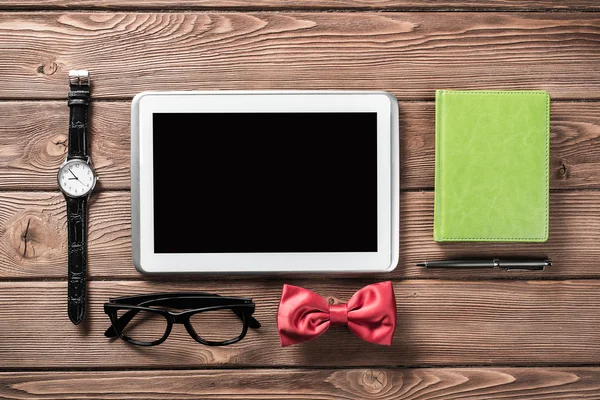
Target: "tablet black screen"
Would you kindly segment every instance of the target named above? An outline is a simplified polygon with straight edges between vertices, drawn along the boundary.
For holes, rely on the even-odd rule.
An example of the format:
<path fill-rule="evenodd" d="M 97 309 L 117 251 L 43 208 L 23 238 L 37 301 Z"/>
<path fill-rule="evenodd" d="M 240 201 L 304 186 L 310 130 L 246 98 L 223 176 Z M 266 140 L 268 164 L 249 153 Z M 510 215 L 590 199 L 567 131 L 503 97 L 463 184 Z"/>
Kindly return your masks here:
<path fill-rule="evenodd" d="M 377 252 L 377 113 L 154 113 L 153 118 L 155 253 L 354 252 Z"/>

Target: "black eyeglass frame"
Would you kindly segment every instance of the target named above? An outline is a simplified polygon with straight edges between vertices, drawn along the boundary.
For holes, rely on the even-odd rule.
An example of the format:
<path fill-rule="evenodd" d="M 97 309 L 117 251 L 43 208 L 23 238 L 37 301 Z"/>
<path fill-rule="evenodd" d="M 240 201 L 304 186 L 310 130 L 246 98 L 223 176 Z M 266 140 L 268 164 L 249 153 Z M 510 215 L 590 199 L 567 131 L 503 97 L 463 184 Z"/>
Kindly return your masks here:
<path fill-rule="evenodd" d="M 199 292 L 184 292 L 182 293 L 163 293 L 133 296 L 128 296 L 110 299 L 108 303 L 104 303 L 104 310 L 111 320 L 112 325 L 105 332 L 105 336 L 111 338 L 116 336 L 130 343 L 141 346 L 155 346 L 164 342 L 169 335 L 174 324 L 183 324 L 191 337 L 199 343 L 209 346 L 225 346 L 238 342 L 244 338 L 249 327 L 258 329 L 261 325 L 252 315 L 255 310 L 255 305 L 250 298 L 238 297 L 225 297 L 214 294 Z M 242 322 L 242 330 L 239 336 L 225 341 L 210 341 L 202 338 L 196 331 L 190 321 L 191 316 L 199 313 L 217 310 L 228 309 L 234 312 Z M 161 338 L 151 342 L 139 341 L 124 334 L 123 330 L 131 320 L 140 310 L 161 315 L 166 321 L 167 325 L 164 333 Z M 189 310 L 178 312 L 157 308 L 147 307 L 151 305 L 168 306 L 181 309 L 189 308 Z M 117 314 L 118 310 L 129 310 L 119 318 Z M 203 307 L 198 307 L 199 302 Z"/>

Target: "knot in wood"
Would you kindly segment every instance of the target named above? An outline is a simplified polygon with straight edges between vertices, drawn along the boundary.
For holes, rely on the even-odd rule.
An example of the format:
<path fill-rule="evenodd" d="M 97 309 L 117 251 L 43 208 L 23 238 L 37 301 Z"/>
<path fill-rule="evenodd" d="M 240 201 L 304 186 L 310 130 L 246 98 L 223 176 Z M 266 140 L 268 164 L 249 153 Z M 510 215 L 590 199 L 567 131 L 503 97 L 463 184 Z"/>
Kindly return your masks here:
<path fill-rule="evenodd" d="M 68 151 L 68 138 L 66 134 L 57 134 L 50 139 L 46 146 L 46 150 L 47 154 L 53 157 L 62 157 L 66 155 Z"/>
<path fill-rule="evenodd" d="M 41 65 L 37 67 L 37 72 L 46 75 L 52 75 L 57 72 L 59 68 L 57 63 L 55 62 L 50 62 Z"/>
<path fill-rule="evenodd" d="M 559 175 L 566 178 L 567 177 L 567 173 L 568 171 L 566 163 L 563 161 L 560 168 L 558 170 Z"/>
<path fill-rule="evenodd" d="M 46 216 L 35 213 L 28 213 L 20 216 L 9 226 L 7 232 L 10 239 L 12 249 L 16 254 L 16 259 L 25 260 L 34 260 L 44 255 L 50 251 L 60 251 L 61 248 L 60 243 L 62 238 L 59 237 L 57 230 L 52 227 L 50 222 Z"/>
<path fill-rule="evenodd" d="M 326 298 L 329 305 L 340 304 L 344 303 L 342 302 L 338 299 L 334 297 L 330 296 Z"/>
<path fill-rule="evenodd" d="M 362 373 L 361 381 L 359 382 L 365 391 L 372 394 L 379 393 L 387 386 L 388 380 L 386 372 L 381 370 L 370 369 L 366 370 Z"/>

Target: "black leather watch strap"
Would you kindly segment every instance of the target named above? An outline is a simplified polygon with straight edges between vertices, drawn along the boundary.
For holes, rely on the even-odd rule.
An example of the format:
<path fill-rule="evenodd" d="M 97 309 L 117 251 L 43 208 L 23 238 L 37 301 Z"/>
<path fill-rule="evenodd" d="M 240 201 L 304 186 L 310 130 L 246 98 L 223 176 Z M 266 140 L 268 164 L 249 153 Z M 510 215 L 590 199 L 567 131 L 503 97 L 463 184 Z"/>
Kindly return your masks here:
<path fill-rule="evenodd" d="M 87 197 L 75 198 L 66 196 L 67 206 L 68 250 L 68 314 L 71 321 L 75 324 L 81 323 L 85 315 L 86 304 L 87 226 Z M 87 159 L 88 155 L 87 143 L 88 129 L 88 107 L 90 99 L 90 84 L 88 72 L 69 76 L 70 87 L 68 104 L 70 108 L 70 115 L 68 149 L 67 159 Z"/>
<path fill-rule="evenodd" d="M 71 321 L 75 324 L 81 323 L 85 315 L 86 293 L 86 266 L 87 248 L 86 244 L 87 230 L 87 198 L 67 198 L 68 255 L 68 314 Z"/>
<path fill-rule="evenodd" d="M 67 159 L 80 158 L 86 158 L 88 153 L 87 148 L 88 112 L 88 107 L 90 99 L 90 89 L 89 80 L 77 80 L 70 83 L 70 87 L 68 104 L 70 108 L 70 119 L 68 143 L 68 154 Z"/>

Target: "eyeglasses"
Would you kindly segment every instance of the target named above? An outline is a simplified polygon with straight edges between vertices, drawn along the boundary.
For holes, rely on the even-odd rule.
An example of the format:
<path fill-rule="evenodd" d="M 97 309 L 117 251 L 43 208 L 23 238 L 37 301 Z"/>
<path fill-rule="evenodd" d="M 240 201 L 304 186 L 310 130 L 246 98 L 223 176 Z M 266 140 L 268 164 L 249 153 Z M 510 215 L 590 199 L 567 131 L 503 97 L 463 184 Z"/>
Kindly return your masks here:
<path fill-rule="evenodd" d="M 118 337 L 132 344 L 143 346 L 153 346 L 161 344 L 169 335 L 174 324 L 183 324 L 190 336 L 200 343 L 210 346 L 223 346 L 235 343 L 243 339 L 247 333 L 248 327 L 255 329 L 262 325 L 252 315 L 255 310 L 255 305 L 250 298 L 234 297 L 224 297 L 214 294 L 198 292 L 185 292 L 183 293 L 163 293 L 113 298 L 104 304 L 104 311 L 110 318 L 112 326 L 105 331 L 104 335 L 109 338 Z"/>

